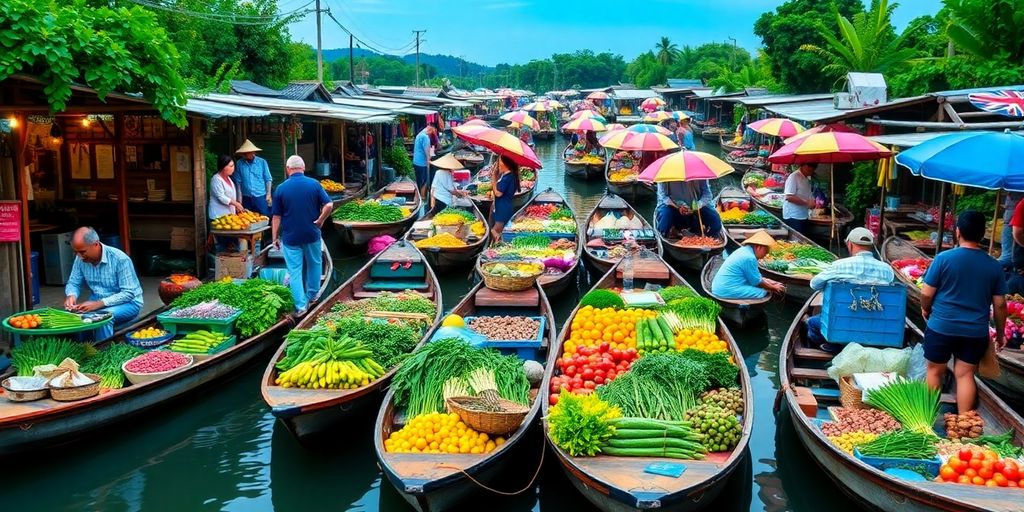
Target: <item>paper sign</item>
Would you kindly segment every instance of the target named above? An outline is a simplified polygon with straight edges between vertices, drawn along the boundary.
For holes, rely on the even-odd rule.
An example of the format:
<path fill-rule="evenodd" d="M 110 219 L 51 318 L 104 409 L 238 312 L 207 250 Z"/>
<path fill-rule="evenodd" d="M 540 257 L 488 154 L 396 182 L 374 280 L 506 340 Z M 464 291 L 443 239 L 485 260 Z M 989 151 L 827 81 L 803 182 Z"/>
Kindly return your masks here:
<path fill-rule="evenodd" d="M 94 146 L 96 162 L 96 173 L 98 179 L 114 179 L 114 149 L 112 145 L 98 144 Z"/>
<path fill-rule="evenodd" d="M 17 242 L 21 240 L 21 203 L 17 201 L 0 201 L 0 242 Z"/>

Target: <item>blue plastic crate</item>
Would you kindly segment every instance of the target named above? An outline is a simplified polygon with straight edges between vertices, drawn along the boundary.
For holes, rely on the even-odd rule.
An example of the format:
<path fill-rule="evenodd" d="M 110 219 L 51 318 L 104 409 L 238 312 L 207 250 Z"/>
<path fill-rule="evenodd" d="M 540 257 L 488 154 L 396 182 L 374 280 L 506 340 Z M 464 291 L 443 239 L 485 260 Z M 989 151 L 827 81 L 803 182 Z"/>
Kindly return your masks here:
<path fill-rule="evenodd" d="M 943 461 L 937 456 L 932 459 L 912 459 L 864 456 L 860 453 L 858 448 L 854 448 L 854 457 L 871 466 L 883 471 L 890 469 L 905 469 L 926 476 L 930 479 L 934 479 L 938 474 Z"/>
<path fill-rule="evenodd" d="M 240 309 L 233 315 L 225 319 L 204 319 L 176 318 L 169 316 L 175 309 L 159 315 L 158 314 L 157 319 L 164 329 L 173 335 L 183 335 L 194 331 L 203 330 L 227 335 L 231 335 L 234 330 L 235 323 L 242 313 Z"/>
<path fill-rule="evenodd" d="M 514 354 L 521 359 L 540 361 L 539 356 L 539 352 L 543 344 L 543 340 L 546 329 L 546 318 L 542 316 L 528 317 L 538 321 L 539 325 L 538 333 L 536 338 L 527 340 L 488 340 L 484 346 L 497 349 L 504 354 Z M 464 318 L 467 328 L 474 319 L 479 317 L 469 316 Z"/>
<path fill-rule="evenodd" d="M 854 342 L 867 346 L 884 347 L 902 347 L 904 340 L 906 309 L 906 288 L 902 286 L 861 285 L 842 282 L 829 282 L 825 288 L 821 313 L 821 330 L 824 337 L 831 343 L 844 344 Z M 871 300 L 874 296 L 883 308 L 879 311 L 869 310 L 859 305 L 860 300 Z M 856 302 L 858 307 L 850 308 Z"/>

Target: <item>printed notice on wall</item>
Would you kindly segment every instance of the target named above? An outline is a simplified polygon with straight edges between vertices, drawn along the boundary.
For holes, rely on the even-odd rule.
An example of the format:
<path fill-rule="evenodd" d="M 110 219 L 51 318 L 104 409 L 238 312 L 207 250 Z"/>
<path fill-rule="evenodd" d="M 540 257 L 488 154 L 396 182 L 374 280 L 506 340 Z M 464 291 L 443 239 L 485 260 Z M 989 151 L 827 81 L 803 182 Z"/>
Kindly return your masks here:
<path fill-rule="evenodd" d="M 112 145 L 98 144 L 94 146 L 96 162 L 97 179 L 114 179 L 114 149 Z"/>
<path fill-rule="evenodd" d="M 0 201 L 0 242 L 17 242 L 21 240 L 21 203 L 17 201 Z"/>

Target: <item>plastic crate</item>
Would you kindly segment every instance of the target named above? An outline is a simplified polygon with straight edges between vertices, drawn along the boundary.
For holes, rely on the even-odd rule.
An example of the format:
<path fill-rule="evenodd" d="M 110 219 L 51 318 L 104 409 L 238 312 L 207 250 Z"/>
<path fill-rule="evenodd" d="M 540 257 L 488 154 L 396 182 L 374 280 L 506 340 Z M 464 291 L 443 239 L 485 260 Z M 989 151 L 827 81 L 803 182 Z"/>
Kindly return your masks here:
<path fill-rule="evenodd" d="M 934 479 L 938 474 L 943 461 L 937 456 L 932 459 L 912 459 L 864 456 L 860 453 L 858 448 L 854 448 L 854 457 L 869 465 L 883 471 L 890 469 L 905 469 L 926 476 L 930 479 Z"/>
<path fill-rule="evenodd" d="M 213 347 L 205 353 L 200 354 L 190 353 L 196 361 L 203 361 L 235 345 L 237 341 L 237 337 L 233 335 L 218 345 Z"/>
<path fill-rule="evenodd" d="M 820 318 L 822 335 L 831 343 L 844 344 L 854 342 L 867 346 L 882 347 L 902 347 L 904 341 L 906 306 L 906 288 L 902 286 L 876 285 L 862 285 L 843 282 L 829 282 L 825 288 Z M 870 300 L 875 296 L 882 307 L 880 311 L 869 310 L 862 307 L 851 308 L 855 300 Z"/>
<path fill-rule="evenodd" d="M 183 334 L 205 329 L 211 332 L 229 335 L 233 333 L 236 320 L 241 316 L 242 311 L 240 310 L 230 317 L 225 319 L 203 319 L 175 318 L 170 316 L 176 309 L 156 316 L 159 323 L 170 333 L 174 335 Z"/>
<path fill-rule="evenodd" d="M 485 346 L 496 349 L 505 354 L 514 354 L 521 359 L 540 361 L 539 356 L 539 352 L 543 344 L 544 333 L 546 332 L 546 318 L 542 316 L 534 316 L 529 318 L 539 321 L 539 326 L 536 338 L 525 340 L 486 340 Z M 469 316 L 464 318 L 467 328 L 472 332 L 476 333 L 468 327 L 474 319 L 479 318 L 474 316 Z"/>

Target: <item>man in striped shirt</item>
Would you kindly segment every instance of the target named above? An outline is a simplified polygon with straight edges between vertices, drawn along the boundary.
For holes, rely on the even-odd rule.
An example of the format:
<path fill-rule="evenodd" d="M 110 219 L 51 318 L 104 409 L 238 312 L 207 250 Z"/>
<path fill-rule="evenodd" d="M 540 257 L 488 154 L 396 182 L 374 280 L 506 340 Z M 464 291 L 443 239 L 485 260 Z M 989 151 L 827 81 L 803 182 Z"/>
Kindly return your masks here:
<path fill-rule="evenodd" d="M 130 258 L 119 249 L 102 244 L 96 231 L 89 227 L 82 227 L 74 232 L 71 244 L 78 257 L 75 259 L 70 276 L 65 288 L 66 299 L 64 305 L 67 310 L 79 313 L 98 311 L 111 313 L 114 321 L 97 333 L 96 340 L 102 340 L 112 335 L 115 328 L 128 324 L 138 316 L 143 304 L 143 291 Z M 91 292 L 90 300 L 83 302 L 77 302 L 81 295 L 83 282 Z"/>
<path fill-rule="evenodd" d="M 891 266 L 875 258 L 872 252 L 874 244 L 874 235 L 864 227 L 857 227 L 850 232 L 846 239 L 846 245 L 850 256 L 837 260 L 810 281 L 810 287 L 815 290 L 823 290 L 829 281 L 840 281 L 868 285 L 891 285 L 895 279 L 895 273 Z M 807 339 L 813 344 L 820 344 L 823 351 L 838 352 L 842 347 L 827 342 L 821 332 L 820 316 L 815 315 L 807 319 Z"/>

